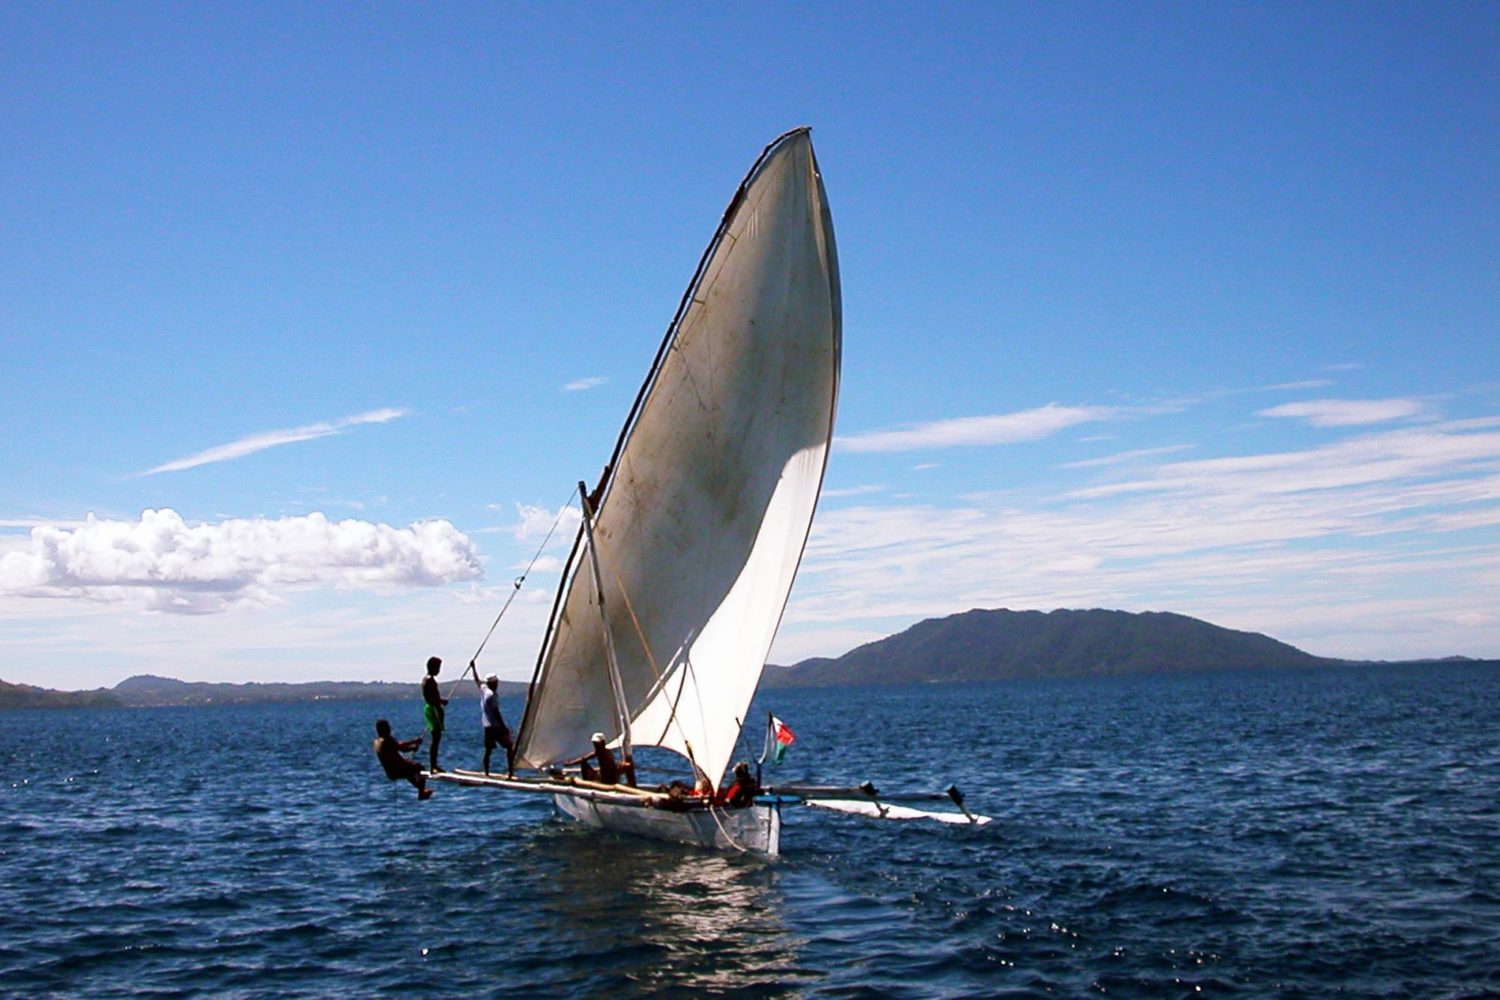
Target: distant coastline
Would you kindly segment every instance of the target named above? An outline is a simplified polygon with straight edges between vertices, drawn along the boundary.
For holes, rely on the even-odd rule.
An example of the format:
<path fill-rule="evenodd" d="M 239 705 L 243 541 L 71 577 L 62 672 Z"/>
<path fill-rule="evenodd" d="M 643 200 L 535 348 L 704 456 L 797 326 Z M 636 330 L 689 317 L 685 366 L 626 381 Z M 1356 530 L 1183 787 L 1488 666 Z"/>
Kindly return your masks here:
<path fill-rule="evenodd" d="M 1356 661 L 1315 656 L 1259 633 L 1241 632 L 1175 613 L 1061 609 L 1050 612 L 977 609 L 941 618 L 924 620 L 897 634 L 863 645 L 837 658 L 814 658 L 789 666 L 767 666 L 762 688 L 829 687 L 875 684 L 938 683 L 1047 678 L 1125 676 L 1142 674 L 1214 672 L 1298 667 L 1419 666 L 1456 662 L 1500 665 L 1500 661 L 1455 656 L 1401 661 Z M 416 697 L 417 682 L 318 681 L 301 683 L 239 683 L 190 682 L 152 675 L 135 675 L 112 687 L 83 691 L 62 691 L 0 681 L 0 708 L 144 707 L 402 699 Z M 524 695 L 526 683 L 501 681 L 501 696 Z"/>
<path fill-rule="evenodd" d="M 294 702 L 388 700 L 418 697 L 418 682 L 319 681 L 299 683 L 239 683 L 190 682 L 152 675 L 136 675 L 112 687 L 83 691 L 61 691 L 0 681 L 0 709 L 90 707 L 121 708 L 204 705 L 290 703 Z M 500 694 L 506 696 L 523 693 L 527 685 L 515 682 L 501 682 Z"/>

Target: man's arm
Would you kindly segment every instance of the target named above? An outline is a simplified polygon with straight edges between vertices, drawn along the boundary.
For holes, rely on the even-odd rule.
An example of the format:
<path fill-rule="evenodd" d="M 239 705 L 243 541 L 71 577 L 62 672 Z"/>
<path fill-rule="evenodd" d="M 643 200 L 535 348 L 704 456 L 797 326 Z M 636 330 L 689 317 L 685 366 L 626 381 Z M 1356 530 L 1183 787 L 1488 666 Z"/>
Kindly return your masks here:
<path fill-rule="evenodd" d="M 408 752 L 415 751 L 419 747 L 423 740 L 423 736 L 419 736 L 407 741 L 399 741 L 397 744 L 399 750 L 403 752 Z"/>

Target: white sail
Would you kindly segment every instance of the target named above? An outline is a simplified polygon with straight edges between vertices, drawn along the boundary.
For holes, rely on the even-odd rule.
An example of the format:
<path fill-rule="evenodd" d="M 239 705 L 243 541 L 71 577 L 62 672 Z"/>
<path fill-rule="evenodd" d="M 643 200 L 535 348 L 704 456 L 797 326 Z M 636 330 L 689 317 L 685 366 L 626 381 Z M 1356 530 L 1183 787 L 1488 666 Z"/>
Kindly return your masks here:
<path fill-rule="evenodd" d="M 684 298 L 605 476 L 593 534 L 633 744 L 663 746 L 686 755 L 716 784 L 726 769 L 785 606 L 809 531 L 826 464 L 837 394 L 841 332 L 840 292 L 831 220 L 807 129 L 783 135 L 763 153 L 737 192 Z M 620 733 L 593 573 L 579 538 L 549 627 L 519 735 L 518 757 L 540 768 L 586 753 L 594 730 L 618 740 Z"/>

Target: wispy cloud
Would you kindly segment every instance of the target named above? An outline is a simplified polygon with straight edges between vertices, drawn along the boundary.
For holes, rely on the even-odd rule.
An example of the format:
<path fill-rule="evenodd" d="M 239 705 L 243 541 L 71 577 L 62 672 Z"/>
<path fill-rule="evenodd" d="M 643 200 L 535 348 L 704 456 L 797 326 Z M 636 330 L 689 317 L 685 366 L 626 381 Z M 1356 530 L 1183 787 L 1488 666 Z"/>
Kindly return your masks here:
<path fill-rule="evenodd" d="M 1472 433 L 1491 429 L 1490 421 L 1457 421 L 1432 426 L 1362 435 L 1310 449 L 1163 464 L 1147 477 L 1082 489 L 1070 494 L 1080 499 L 1128 493 L 1203 491 L 1259 496 L 1334 489 L 1464 473 L 1471 475 L 1478 470 L 1500 469 L 1500 433 Z"/>
<path fill-rule="evenodd" d="M 1099 406 L 1065 406 L 1049 404 L 1043 407 L 1014 413 L 957 418 L 921 424 L 902 429 L 867 432 L 835 438 L 835 447 L 852 452 L 894 452 L 955 447 L 1005 444 L 1039 440 L 1078 424 L 1109 419 L 1119 412 L 1116 408 Z"/>
<path fill-rule="evenodd" d="M 32 529 L 29 546 L 0 555 L 0 595 L 49 598 L 70 597 L 107 602 L 134 601 L 151 610 L 191 614 L 211 613 L 242 604 L 276 603 L 278 591 L 293 587 L 328 586 L 355 589 L 381 589 L 397 586 L 431 586 L 480 577 L 480 562 L 471 542 L 448 521 L 423 521 L 404 528 L 356 520 L 330 521 L 321 513 L 278 519 L 229 519 L 215 523 L 189 524 L 173 509 L 145 510 L 137 521 L 89 519 L 75 527 L 48 526 Z"/>
<path fill-rule="evenodd" d="M 1153 448 L 1132 450 L 1098 458 L 1077 461 L 1063 464 L 1059 468 L 1081 468 L 1115 466 L 1137 462 L 1145 458 L 1191 450 L 1194 446 L 1186 444 Z"/>
<path fill-rule="evenodd" d="M 575 380 L 568 383 L 564 386 L 564 389 L 571 392 L 588 390 L 604 384 L 609 380 L 605 377 L 592 376 Z"/>
<path fill-rule="evenodd" d="M 1258 411 L 1256 415 L 1264 417 L 1304 419 L 1314 427 L 1335 427 L 1365 425 L 1422 416 L 1427 414 L 1426 404 L 1418 398 L 1405 397 L 1373 400 L 1353 400 L 1325 399 L 1288 403 Z"/>
<path fill-rule="evenodd" d="M 404 409 L 385 408 L 331 421 L 316 423 L 293 428 L 263 432 L 162 464 L 137 474 L 137 478 L 194 468 L 199 466 L 242 458 L 274 447 L 338 434 L 358 425 L 388 422 L 406 415 L 408 411 Z"/>
<path fill-rule="evenodd" d="M 1326 379 L 1312 379 L 1314 380 L 1295 381 L 1264 386 L 1255 391 L 1275 392 L 1288 391 L 1298 391 L 1325 388 L 1333 384 L 1332 380 Z"/>
<path fill-rule="evenodd" d="M 953 503 L 833 507 L 818 516 L 786 625 L 806 645 L 823 629 L 891 631 L 919 619 L 976 607 L 1108 607 L 1180 611 L 1236 628 L 1264 631 L 1327 655 L 1385 657 L 1500 653 L 1500 618 L 1492 598 L 1500 576 L 1500 426 L 1488 417 L 1362 434 L 1316 448 L 1133 467 L 1125 481 L 1047 494 L 1005 492 L 971 496 Z M 837 656 L 840 647 L 802 645 L 811 652 Z M 1401 635 L 1388 626 L 1392 615 L 1401 616 Z"/>
<path fill-rule="evenodd" d="M 34 517 L 30 518 L 18 518 L 0 519 L 0 530 L 7 529 L 31 529 L 44 526 L 73 526 L 83 522 L 69 521 L 59 521 L 55 519 Z"/>
<path fill-rule="evenodd" d="M 826 498 L 849 497 L 884 492 L 887 487 L 867 484 L 858 486 L 832 489 L 825 489 L 821 491 L 821 495 Z"/>

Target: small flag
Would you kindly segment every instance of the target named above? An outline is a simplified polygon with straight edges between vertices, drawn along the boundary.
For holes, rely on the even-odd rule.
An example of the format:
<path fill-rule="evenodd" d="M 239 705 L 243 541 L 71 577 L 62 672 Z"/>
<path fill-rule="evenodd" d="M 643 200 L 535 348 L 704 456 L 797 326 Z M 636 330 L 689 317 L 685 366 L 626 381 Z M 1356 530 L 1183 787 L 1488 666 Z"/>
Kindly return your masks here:
<path fill-rule="evenodd" d="M 761 760 L 769 760 L 774 764 L 780 764 L 788 747 L 795 742 L 795 735 L 787 725 L 772 714 L 769 718 L 765 748 Z"/>

